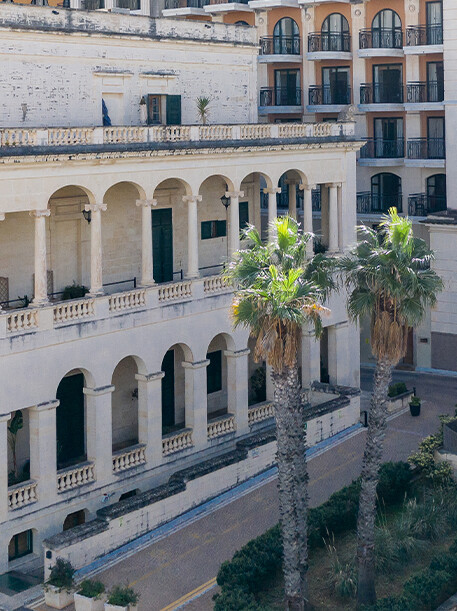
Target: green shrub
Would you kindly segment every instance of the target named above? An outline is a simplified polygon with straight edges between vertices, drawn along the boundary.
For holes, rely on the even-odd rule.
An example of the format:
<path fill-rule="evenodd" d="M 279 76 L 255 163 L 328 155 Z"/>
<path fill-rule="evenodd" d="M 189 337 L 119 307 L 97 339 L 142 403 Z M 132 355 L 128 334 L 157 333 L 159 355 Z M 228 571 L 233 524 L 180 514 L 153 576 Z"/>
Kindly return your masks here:
<path fill-rule="evenodd" d="M 72 589 L 74 585 L 74 576 L 75 570 L 70 562 L 61 558 L 57 558 L 55 565 L 51 568 L 50 577 L 46 583 L 60 589 L 64 589 L 68 591 Z"/>
<path fill-rule="evenodd" d="M 414 407 L 415 406 L 420 406 L 421 404 L 421 400 L 420 398 L 416 396 L 412 396 L 410 401 L 410 405 Z"/>
<path fill-rule="evenodd" d="M 65 287 L 62 294 L 62 300 L 67 300 L 81 298 L 85 296 L 89 292 L 88 288 L 82 285 L 77 285 L 74 281 L 73 284 Z"/>
<path fill-rule="evenodd" d="M 110 604 L 115 605 L 127 607 L 129 605 L 136 605 L 139 599 L 139 596 L 132 588 L 119 586 L 115 586 L 109 593 L 107 602 Z"/>
<path fill-rule="evenodd" d="M 408 492 L 410 483 L 413 476 L 410 465 L 406 462 L 400 462 L 390 462 L 384 463 L 381 467 L 379 475 L 379 481 L 377 489 L 378 498 L 387 505 L 402 502 L 406 493 Z"/>
<path fill-rule="evenodd" d="M 445 461 L 437 463 L 436 464 L 434 454 L 443 444 L 443 429 L 444 425 L 452 421 L 456 420 L 456 416 L 439 416 L 441 424 L 438 432 L 425 438 L 419 445 L 418 451 L 414 453 L 409 457 L 408 461 L 412 464 L 419 468 L 425 477 L 435 484 L 448 485 L 453 481 L 452 476 L 452 469 L 449 463 Z"/>
<path fill-rule="evenodd" d="M 453 577 L 446 571 L 433 571 L 428 568 L 423 570 L 411 578 L 405 583 L 404 590 L 404 596 L 412 602 L 411 606 L 415 604 L 417 608 L 430 610 L 435 608 L 440 604 L 447 586 Z"/>
<path fill-rule="evenodd" d="M 234 587 L 236 588 L 223 590 L 221 593 L 214 596 L 214 611 L 264 611 L 262 607 L 257 603 L 253 593 L 249 592 L 247 589 L 239 587 Z"/>
<path fill-rule="evenodd" d="M 341 561 L 338 555 L 337 550 L 334 544 L 334 536 L 330 542 L 326 544 L 327 550 L 330 557 L 330 563 L 329 580 L 336 594 L 342 598 L 348 598 L 355 597 L 357 589 L 357 571 L 354 559 L 352 559 L 348 562 Z"/>
<path fill-rule="evenodd" d="M 403 596 L 393 596 L 391 597 L 387 597 L 379 600 L 375 605 L 370 607 L 365 607 L 366 611 L 408 611 L 412 609 L 410 605 L 410 601 L 407 597 Z"/>
<path fill-rule="evenodd" d="M 397 383 L 392 384 L 389 386 L 388 395 L 391 399 L 392 398 L 396 397 L 402 394 L 407 392 L 407 387 L 405 382 L 399 382 Z"/>
<path fill-rule="evenodd" d="M 87 579 L 82 581 L 77 592 L 80 595 L 89 598 L 100 599 L 102 594 L 105 592 L 105 588 L 104 584 L 99 581 Z"/>

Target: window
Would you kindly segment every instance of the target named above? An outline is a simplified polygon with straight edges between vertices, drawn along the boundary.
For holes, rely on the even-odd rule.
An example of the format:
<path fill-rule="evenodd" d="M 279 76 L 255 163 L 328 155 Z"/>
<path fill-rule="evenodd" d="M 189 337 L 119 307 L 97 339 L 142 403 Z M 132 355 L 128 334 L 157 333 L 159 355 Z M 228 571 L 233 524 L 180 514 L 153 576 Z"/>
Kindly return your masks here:
<path fill-rule="evenodd" d="M 400 213 L 402 209 L 401 178 L 391 173 L 380 173 L 372 176 L 371 183 L 372 212 L 381 212 L 386 213 L 391 206 L 396 207 Z"/>
<path fill-rule="evenodd" d="M 291 17 L 284 17 L 275 24 L 273 34 L 274 54 L 300 54 L 300 40 L 299 29 L 296 22 Z"/>
<path fill-rule="evenodd" d="M 440 102 L 444 100 L 444 69 L 442 60 L 437 62 L 427 62 L 427 102 Z"/>
<path fill-rule="evenodd" d="M 161 123 L 161 96 L 152 94 L 149 94 L 147 97 L 148 124 L 152 125 Z"/>
<path fill-rule="evenodd" d="M 210 221 L 205 221 L 201 222 L 201 240 L 216 238 L 226 236 L 226 220 L 212 220 Z"/>
<path fill-rule="evenodd" d="M 377 65 L 373 66 L 373 103 L 403 103 L 403 73 L 401 64 L 387 64 L 385 65 Z"/>
<path fill-rule="evenodd" d="M 349 67 L 329 67 L 322 69 L 322 83 L 323 87 L 322 104 L 350 104 Z"/>
<path fill-rule="evenodd" d="M 85 510 L 80 510 L 67 515 L 64 521 L 63 526 L 63 531 L 65 531 L 85 523 Z"/>
<path fill-rule="evenodd" d="M 248 226 L 249 222 L 249 203 L 246 201 L 242 201 L 244 202 L 239 202 L 239 224 L 240 232 L 246 228 Z"/>
<path fill-rule="evenodd" d="M 374 119 L 374 156 L 377 158 L 400 158 L 404 156 L 403 123 L 403 118 L 390 118 L 385 117 Z"/>
<path fill-rule="evenodd" d="M 438 1 L 426 2 L 426 26 L 427 44 L 430 45 L 443 44 L 443 25 L 442 6 L 442 2 Z"/>
<path fill-rule="evenodd" d="M 427 159 L 443 159 L 445 156 L 445 121 L 444 117 L 428 117 L 427 122 Z"/>
<path fill-rule="evenodd" d="M 446 174 L 437 174 L 429 177 L 427 180 L 427 207 L 429 212 L 434 212 L 446 210 Z"/>
<path fill-rule="evenodd" d="M 284 69 L 282 70 L 275 70 L 275 105 L 280 106 L 297 106 L 301 105 L 300 70 L 288 70 Z"/>
<path fill-rule="evenodd" d="M 243 20 L 240 20 L 235 22 L 235 25 L 248 26 L 250 25 L 245 21 Z"/>
<path fill-rule="evenodd" d="M 333 13 L 324 20 L 321 30 L 322 40 L 322 51 L 349 51 L 350 49 L 349 25 L 347 19 L 342 15 L 338 13 Z"/>
<path fill-rule="evenodd" d="M 390 9 L 384 9 L 375 16 L 372 23 L 372 48 L 402 48 L 403 44 L 402 35 L 402 26 L 400 18 L 397 13 Z"/>
<path fill-rule="evenodd" d="M 14 535 L 10 541 L 8 548 L 8 555 L 9 561 L 15 560 L 33 552 L 33 534 L 31 529 L 28 530 L 15 535 Z"/>
<path fill-rule="evenodd" d="M 209 394 L 223 390 L 222 389 L 222 350 L 207 353 L 207 358 L 210 361 L 207 367 L 207 394 Z"/>

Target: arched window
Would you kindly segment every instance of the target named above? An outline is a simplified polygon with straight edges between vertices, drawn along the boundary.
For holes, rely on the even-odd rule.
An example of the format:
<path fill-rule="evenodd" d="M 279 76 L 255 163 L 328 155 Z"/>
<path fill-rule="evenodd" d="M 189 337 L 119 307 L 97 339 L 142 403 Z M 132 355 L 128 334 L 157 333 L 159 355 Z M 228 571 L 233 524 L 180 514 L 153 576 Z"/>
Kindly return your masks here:
<path fill-rule="evenodd" d="M 250 26 L 249 25 L 246 21 L 240 20 L 238 21 L 237 22 L 236 20 L 235 25 Z"/>
<path fill-rule="evenodd" d="M 400 17 L 396 12 L 390 9 L 384 9 L 375 16 L 372 23 L 372 48 L 402 48 L 403 46 L 402 26 Z"/>
<path fill-rule="evenodd" d="M 373 176 L 371 180 L 371 211 L 373 212 L 386 213 L 390 207 L 396 207 L 400 213 L 402 210 L 401 178 L 395 174 L 389 173 L 380 173 Z"/>
<path fill-rule="evenodd" d="M 446 174 L 437 174 L 430 176 L 427 180 L 427 209 L 428 213 L 432 213 L 440 211 L 446 210 L 447 206 L 446 201 Z"/>
<path fill-rule="evenodd" d="M 274 54 L 300 54 L 300 37 L 298 25 L 291 17 L 284 17 L 277 22 L 274 28 L 273 36 Z"/>
<path fill-rule="evenodd" d="M 349 25 L 347 19 L 342 14 L 334 13 L 328 16 L 327 16 L 322 25 L 321 32 L 321 38 L 322 42 L 321 47 L 321 51 L 350 51 L 350 44 Z"/>

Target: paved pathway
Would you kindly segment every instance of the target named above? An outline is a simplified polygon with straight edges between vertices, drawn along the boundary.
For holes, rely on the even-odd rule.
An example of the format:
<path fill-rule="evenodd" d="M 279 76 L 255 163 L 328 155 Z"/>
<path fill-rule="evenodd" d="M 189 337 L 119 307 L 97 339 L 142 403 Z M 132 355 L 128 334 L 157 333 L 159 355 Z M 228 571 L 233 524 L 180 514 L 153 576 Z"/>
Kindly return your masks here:
<path fill-rule="evenodd" d="M 277 490 L 276 481 L 272 481 L 222 508 L 128 558 L 100 573 L 99 577 L 108 587 L 120 583 L 131 584 L 141 595 L 138 611 L 170 611 L 181 607 L 190 596 L 211 586 L 221 563 L 232 557 L 233 553 L 248 541 L 276 523 L 278 519 Z M 438 428 L 438 414 L 453 413 L 457 395 L 457 379 L 405 373 L 395 373 L 395 378 L 407 380 L 409 386 L 416 385 L 418 394 L 423 398 L 422 412 L 420 418 L 412 418 L 407 412 L 389 421 L 384 454 L 384 460 L 403 460 L 415 449 L 422 438 Z M 326 500 L 330 494 L 352 481 L 360 472 L 365 433 L 361 432 L 310 461 L 310 493 L 311 505 L 315 506 Z M 209 592 L 185 605 L 186 611 L 210 611 L 212 607 L 212 597 L 216 589 L 212 588 Z M 364 372 L 361 385 L 365 390 L 369 390 L 371 373 Z M 42 606 L 39 611 L 45 611 L 46 607 Z"/>

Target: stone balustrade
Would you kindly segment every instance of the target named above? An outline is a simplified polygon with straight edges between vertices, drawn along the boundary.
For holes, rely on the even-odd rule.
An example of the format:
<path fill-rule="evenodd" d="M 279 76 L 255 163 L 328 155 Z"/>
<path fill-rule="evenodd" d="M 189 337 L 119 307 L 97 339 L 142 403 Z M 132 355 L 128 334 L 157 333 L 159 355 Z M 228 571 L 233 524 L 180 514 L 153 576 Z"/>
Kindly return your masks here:
<path fill-rule="evenodd" d="M 145 444 L 140 444 L 133 447 L 128 448 L 115 452 L 112 459 L 113 465 L 113 473 L 119 473 L 146 463 L 145 450 Z"/>
<path fill-rule="evenodd" d="M 6 330 L 8 334 L 19 333 L 38 327 L 38 309 L 22 309 L 6 315 Z"/>
<path fill-rule="evenodd" d="M 123 311 L 135 308 L 145 306 L 145 289 L 140 289 L 116 294 L 110 296 L 109 301 L 109 312 L 116 312 Z"/>
<path fill-rule="evenodd" d="M 274 417 L 274 410 L 273 403 L 269 402 L 263 402 L 263 403 L 255 405 L 249 408 L 248 413 L 248 422 L 249 426 L 268 419 Z"/>
<path fill-rule="evenodd" d="M 18 509 L 36 502 L 37 500 L 37 482 L 29 479 L 28 481 L 17 484 L 8 488 L 8 506 L 11 511 Z"/>
<path fill-rule="evenodd" d="M 55 324 L 60 324 L 93 316 L 95 312 L 94 307 L 94 299 L 85 299 L 83 300 L 71 301 L 59 303 L 58 305 L 54 306 L 54 314 L 53 318 Z"/>
<path fill-rule="evenodd" d="M 171 283 L 163 285 L 158 288 L 158 298 L 159 302 L 164 302 L 179 299 L 189 298 L 192 297 L 192 281 L 182 281 L 177 283 Z"/>
<path fill-rule="evenodd" d="M 243 140 L 315 138 L 354 136 L 354 122 L 331 123 L 246 124 L 218 125 L 136 126 L 84 127 L 16 128 L 0 128 L 0 147 L 66 146 L 140 143 L 183 142 L 211 142 L 229 140 Z"/>
<path fill-rule="evenodd" d="M 232 414 L 229 414 L 222 416 L 208 422 L 207 429 L 207 436 L 209 440 L 231 433 L 235 431 L 235 416 Z"/>
<path fill-rule="evenodd" d="M 166 435 L 162 438 L 162 452 L 163 456 L 167 456 L 191 447 L 193 446 L 192 431 L 191 429 L 184 429 L 176 433 L 173 433 Z"/>
<path fill-rule="evenodd" d="M 228 291 L 232 290 L 231 285 L 221 276 L 211 276 L 204 279 L 204 293 L 213 293 L 223 291 Z"/>
<path fill-rule="evenodd" d="M 58 471 L 57 476 L 57 489 L 58 493 L 62 493 L 95 481 L 95 464 L 88 462 L 76 466 Z"/>

